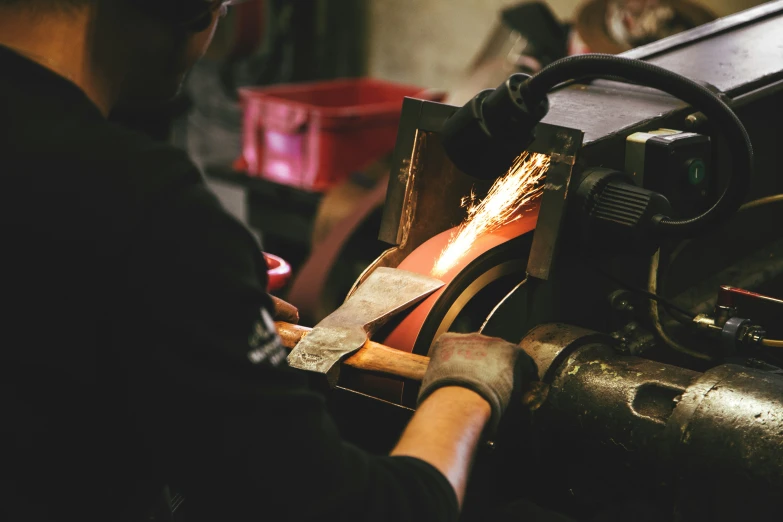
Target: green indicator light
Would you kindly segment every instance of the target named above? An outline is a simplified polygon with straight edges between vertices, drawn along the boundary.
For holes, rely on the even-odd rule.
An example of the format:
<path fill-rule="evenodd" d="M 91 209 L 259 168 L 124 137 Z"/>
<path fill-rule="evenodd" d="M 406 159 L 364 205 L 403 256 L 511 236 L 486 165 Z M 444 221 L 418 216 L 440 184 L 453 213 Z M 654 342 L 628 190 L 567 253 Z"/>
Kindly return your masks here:
<path fill-rule="evenodd" d="M 698 185 L 705 179 L 706 175 L 706 166 L 704 162 L 700 159 L 693 159 L 688 162 L 687 166 L 688 170 L 688 181 L 693 185 Z"/>

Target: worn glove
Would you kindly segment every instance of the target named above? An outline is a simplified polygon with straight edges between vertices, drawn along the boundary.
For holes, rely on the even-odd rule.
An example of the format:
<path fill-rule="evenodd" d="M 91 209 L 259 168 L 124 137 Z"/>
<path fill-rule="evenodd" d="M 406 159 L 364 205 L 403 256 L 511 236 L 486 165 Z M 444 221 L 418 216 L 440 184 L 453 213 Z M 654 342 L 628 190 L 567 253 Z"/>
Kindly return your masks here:
<path fill-rule="evenodd" d="M 521 388 L 531 381 L 536 379 L 536 367 L 534 362 L 521 348 L 500 338 L 488 337 L 478 334 L 464 334 L 448 333 L 442 335 L 435 343 L 430 351 L 430 361 L 422 383 L 418 399 L 420 404 L 436 389 L 446 386 L 459 386 L 467 388 L 481 395 L 491 405 L 492 413 L 489 425 L 489 435 L 494 434 L 501 417 L 511 400 L 513 390 Z"/>

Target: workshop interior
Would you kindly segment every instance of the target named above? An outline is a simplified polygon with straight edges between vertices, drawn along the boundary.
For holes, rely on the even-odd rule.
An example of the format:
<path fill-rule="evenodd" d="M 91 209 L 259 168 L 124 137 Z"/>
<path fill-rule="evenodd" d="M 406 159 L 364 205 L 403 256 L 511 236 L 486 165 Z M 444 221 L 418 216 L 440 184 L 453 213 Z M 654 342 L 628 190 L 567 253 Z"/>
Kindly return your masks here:
<path fill-rule="evenodd" d="M 480 521 L 489 506 L 523 499 L 576 520 L 596 520 L 610 512 L 620 520 L 723 521 L 783 519 L 783 224 L 783 179 L 780 154 L 783 116 L 783 0 L 762 3 L 746 0 L 562 0 L 543 2 L 412 0 L 252 0 L 234 5 L 210 50 L 189 77 L 184 92 L 155 118 L 134 116 L 128 123 L 188 151 L 223 204 L 258 236 L 269 265 L 270 291 L 300 309 L 299 326 L 279 331 L 291 351 L 288 364 L 311 374 L 314 385 L 322 387 L 344 437 L 377 454 L 389 451 L 415 408 L 420 370 L 434 341 L 445 332 L 479 332 L 518 343 L 536 362 L 540 379 L 513 406 L 497 439 L 479 450 L 462 518 Z"/>

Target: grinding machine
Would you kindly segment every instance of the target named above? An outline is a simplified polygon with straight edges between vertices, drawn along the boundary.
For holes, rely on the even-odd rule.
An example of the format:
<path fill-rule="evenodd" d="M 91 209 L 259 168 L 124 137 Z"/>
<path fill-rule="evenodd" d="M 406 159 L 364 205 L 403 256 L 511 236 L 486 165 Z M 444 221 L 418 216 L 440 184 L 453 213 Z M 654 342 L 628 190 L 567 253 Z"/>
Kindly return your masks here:
<path fill-rule="evenodd" d="M 617 56 L 578 56 L 562 59 L 533 76 L 515 75 L 498 88 L 480 93 L 463 107 L 405 99 L 379 238 L 392 246 L 364 272 L 354 288 L 381 266 L 432 275 L 433 267 L 467 215 L 462 201 L 473 193 L 480 200 L 521 153 L 545 155 L 549 164 L 540 194 L 512 219 L 477 236 L 439 277 L 445 285 L 376 332 L 372 339 L 400 350 L 425 355 L 441 332 L 480 332 L 518 343 L 537 361 L 540 381 L 504 421 L 509 425 L 479 459 L 472 485 L 476 499 L 491 492 L 496 501 L 524 496 L 573 516 L 588 517 L 614 505 L 635 502 L 656 512 L 655 520 L 783 520 L 783 323 L 783 301 L 770 296 L 783 296 L 783 178 L 780 174 L 783 123 L 783 2 L 777 0 Z M 350 405 L 350 418 L 362 418 L 393 439 L 416 400 L 417 383 L 346 373 L 332 401 Z M 379 437 L 348 428 L 355 437 Z"/>

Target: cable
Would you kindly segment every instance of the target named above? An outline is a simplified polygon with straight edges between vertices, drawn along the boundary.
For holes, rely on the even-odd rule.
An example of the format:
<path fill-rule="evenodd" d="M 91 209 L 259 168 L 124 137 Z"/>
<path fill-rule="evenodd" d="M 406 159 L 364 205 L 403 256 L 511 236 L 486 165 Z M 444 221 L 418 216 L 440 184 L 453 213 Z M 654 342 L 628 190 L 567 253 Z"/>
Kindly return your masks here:
<path fill-rule="evenodd" d="M 776 194 L 774 195 L 766 196 L 743 204 L 739 207 L 738 212 L 741 212 L 775 203 L 783 202 L 783 194 Z M 691 242 L 693 240 L 687 239 L 680 242 L 670 255 L 671 262 L 673 262 Z"/>
<path fill-rule="evenodd" d="M 693 218 L 678 220 L 665 216 L 656 223 L 661 232 L 675 233 L 682 237 L 692 236 L 726 220 L 737 211 L 745 197 L 753 171 L 753 151 L 751 141 L 742 123 L 729 106 L 708 88 L 690 79 L 650 63 L 613 55 L 587 54 L 563 58 L 545 67 L 525 83 L 520 90 L 528 106 L 535 106 L 546 98 L 547 93 L 558 85 L 571 80 L 599 76 L 611 76 L 660 90 L 680 99 L 706 115 L 716 128 L 723 131 L 727 140 L 733 167 L 723 192 L 713 206 L 701 214 Z"/>
<path fill-rule="evenodd" d="M 763 339 L 761 342 L 761 344 L 768 347 L 783 348 L 783 340 L 779 340 Z"/>
<path fill-rule="evenodd" d="M 692 313 L 685 314 L 678 309 L 673 308 L 664 303 L 659 300 L 658 302 L 663 306 L 666 312 L 670 315 L 678 322 L 686 326 L 692 326 L 696 316 Z"/>
<path fill-rule="evenodd" d="M 631 285 L 623 281 L 595 266 L 590 265 L 595 270 L 603 276 L 629 291 L 633 292 L 646 297 L 651 300 L 659 302 L 662 305 L 668 310 L 675 311 L 683 316 L 687 318 L 688 325 L 697 316 L 669 300 L 655 293 Z M 679 318 L 675 317 L 678 321 L 682 322 Z"/>
<path fill-rule="evenodd" d="M 783 202 L 783 194 L 776 194 L 757 199 L 746 203 L 739 207 L 738 211 L 740 212 L 778 202 Z"/>
<path fill-rule="evenodd" d="M 650 299 L 649 304 L 650 318 L 657 334 L 664 343 L 671 348 L 677 351 L 696 358 L 709 361 L 713 359 L 706 354 L 692 350 L 678 343 L 667 334 L 663 327 L 660 317 L 657 300 Z M 660 255 L 660 249 L 658 249 L 651 259 L 648 286 L 648 292 L 654 296 L 657 290 Z"/>

